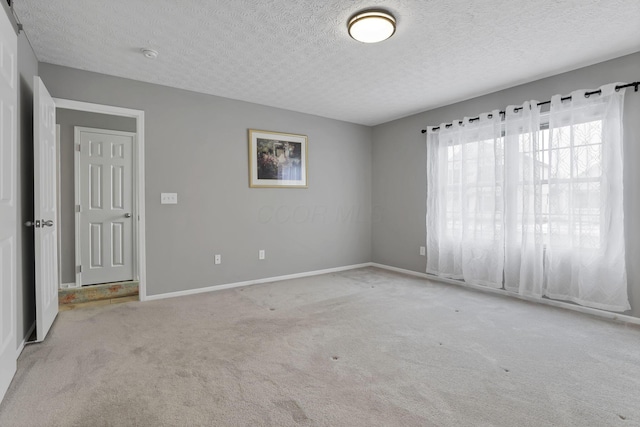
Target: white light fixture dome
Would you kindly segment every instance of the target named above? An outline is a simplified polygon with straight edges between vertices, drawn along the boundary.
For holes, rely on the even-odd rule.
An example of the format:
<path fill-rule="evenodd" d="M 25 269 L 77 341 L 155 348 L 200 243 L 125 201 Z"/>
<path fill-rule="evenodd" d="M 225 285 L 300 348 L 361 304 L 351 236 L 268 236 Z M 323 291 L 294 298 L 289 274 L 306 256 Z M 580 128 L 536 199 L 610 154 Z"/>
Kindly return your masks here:
<path fill-rule="evenodd" d="M 389 38 L 394 34 L 396 27 L 396 22 L 394 17 L 390 14 L 384 11 L 378 10 L 371 10 L 360 12 L 350 19 L 348 25 L 348 30 L 351 37 L 358 41 L 365 43 L 375 43 L 383 41 Z"/>

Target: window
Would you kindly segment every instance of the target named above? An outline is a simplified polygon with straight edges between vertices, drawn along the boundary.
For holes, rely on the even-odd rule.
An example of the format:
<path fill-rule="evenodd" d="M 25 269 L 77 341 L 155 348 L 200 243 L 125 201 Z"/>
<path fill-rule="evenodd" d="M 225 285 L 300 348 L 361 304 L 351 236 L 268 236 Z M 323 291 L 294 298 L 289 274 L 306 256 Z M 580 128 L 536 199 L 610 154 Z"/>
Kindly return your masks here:
<path fill-rule="evenodd" d="M 455 234 L 465 232 L 473 234 L 474 238 L 481 240 L 493 240 L 497 230 L 502 229 L 502 190 L 504 155 L 502 147 L 504 143 L 503 138 L 468 142 L 449 146 L 447 150 L 447 180 L 446 217 L 447 229 L 450 234 Z M 463 214 L 465 218 L 466 227 L 463 231 Z"/>
<path fill-rule="evenodd" d="M 576 245 L 582 248 L 599 248 L 602 222 L 602 196 L 600 192 L 602 176 L 602 120 L 595 121 L 557 128 L 550 132 L 547 122 L 537 134 L 537 143 L 532 144 L 529 135 L 519 135 L 519 152 L 530 159 L 519 170 L 519 180 L 517 201 L 515 205 L 518 210 L 518 217 L 522 217 L 524 203 L 523 196 L 525 165 L 535 165 L 535 179 L 540 187 L 535 200 L 536 210 L 540 213 L 536 226 L 542 234 L 546 243 L 552 234 L 556 244 Z M 516 228 L 521 234 L 523 225 L 519 221 Z M 535 147 L 532 152 L 529 147 Z"/>

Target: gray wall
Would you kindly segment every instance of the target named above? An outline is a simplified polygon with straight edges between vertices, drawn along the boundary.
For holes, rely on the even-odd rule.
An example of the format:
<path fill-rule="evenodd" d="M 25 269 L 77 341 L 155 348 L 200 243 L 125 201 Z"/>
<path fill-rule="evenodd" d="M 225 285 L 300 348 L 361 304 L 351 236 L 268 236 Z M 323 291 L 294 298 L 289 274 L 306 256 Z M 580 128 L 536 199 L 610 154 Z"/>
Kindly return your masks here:
<path fill-rule="evenodd" d="M 17 136 L 18 146 L 17 155 L 18 165 L 17 176 L 18 210 L 17 214 L 19 229 L 17 236 L 17 329 L 17 347 L 26 337 L 27 333 L 35 321 L 34 254 L 34 242 L 33 229 L 22 226 L 26 220 L 33 220 L 33 77 L 38 74 L 38 62 L 23 31 L 18 38 L 18 70 L 19 80 L 18 103 L 18 121 Z"/>
<path fill-rule="evenodd" d="M 59 221 L 61 237 L 61 277 L 62 283 L 75 283 L 75 241 L 74 186 L 74 127 L 79 126 L 95 128 L 131 132 L 136 132 L 136 120 L 132 118 L 57 108 L 56 113 L 56 121 L 60 126 L 60 217 Z"/>
<path fill-rule="evenodd" d="M 42 63 L 38 71 L 53 97 L 57 97 L 144 110 L 146 125 L 146 231 L 148 294 L 152 295 L 234 282 L 363 263 L 371 260 L 371 128 L 305 114 Z M 248 185 L 248 128 L 304 134 L 309 138 L 309 189 L 251 189 Z M 160 192 L 178 192 L 179 205 L 160 205 Z M 214 254 L 222 254 L 222 265 L 213 265 Z M 258 249 L 266 249 L 266 260 L 258 261 Z"/>
<path fill-rule="evenodd" d="M 425 135 L 420 132 L 427 126 L 478 115 L 480 113 L 503 108 L 510 104 L 520 104 L 529 99 L 548 100 L 553 94 L 567 94 L 574 90 L 586 88 L 596 88 L 604 84 L 621 81 L 630 82 L 640 80 L 640 52 L 591 66 L 408 117 L 374 127 L 373 132 L 372 198 L 373 204 L 373 261 L 379 263 L 424 273 L 426 266 L 426 258 L 419 255 L 419 247 L 426 244 L 426 160 Z M 640 105 L 640 93 L 634 93 L 632 88 L 626 95 L 624 120 L 625 126 L 624 158 L 626 251 L 629 291 L 633 315 L 640 317 L 640 225 L 637 220 L 640 216 L 640 167 Z"/>

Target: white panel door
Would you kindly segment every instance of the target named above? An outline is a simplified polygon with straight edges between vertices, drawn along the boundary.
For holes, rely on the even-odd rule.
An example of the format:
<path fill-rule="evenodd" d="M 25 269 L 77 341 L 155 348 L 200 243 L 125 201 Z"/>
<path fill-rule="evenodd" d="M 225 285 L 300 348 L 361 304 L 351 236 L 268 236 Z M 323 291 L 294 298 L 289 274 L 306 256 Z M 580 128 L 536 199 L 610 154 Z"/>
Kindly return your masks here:
<path fill-rule="evenodd" d="M 36 310 L 36 341 L 40 342 L 44 340 L 58 313 L 58 282 L 57 229 L 58 225 L 57 210 L 57 192 L 56 181 L 57 177 L 55 103 L 40 78 L 35 75 L 34 80 L 34 207 L 35 264 Z"/>
<path fill-rule="evenodd" d="M 17 90 L 17 36 L 4 11 L 0 10 L 0 401 L 4 396 L 16 371 L 16 351 L 17 347 L 16 332 L 16 240 L 18 228 L 17 222 L 16 177 L 17 160 L 16 156 Z"/>
<path fill-rule="evenodd" d="M 132 222 L 134 217 L 132 191 L 132 158 L 135 133 L 76 127 L 76 142 L 80 145 L 78 170 L 79 198 L 80 209 L 79 216 L 79 233 L 81 253 L 81 284 L 85 285 L 133 280 L 133 243 Z"/>

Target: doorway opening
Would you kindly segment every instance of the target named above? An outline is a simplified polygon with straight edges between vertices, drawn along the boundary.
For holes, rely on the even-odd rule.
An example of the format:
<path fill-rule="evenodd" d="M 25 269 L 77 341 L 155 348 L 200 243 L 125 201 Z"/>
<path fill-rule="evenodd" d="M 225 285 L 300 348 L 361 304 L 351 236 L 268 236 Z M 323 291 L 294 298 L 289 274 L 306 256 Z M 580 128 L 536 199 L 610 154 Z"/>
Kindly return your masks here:
<path fill-rule="evenodd" d="M 64 99 L 54 99 L 57 113 L 59 150 L 59 190 L 60 200 L 59 255 L 60 287 L 59 296 L 61 309 L 97 301 L 102 304 L 146 299 L 144 179 L 144 111 Z"/>

